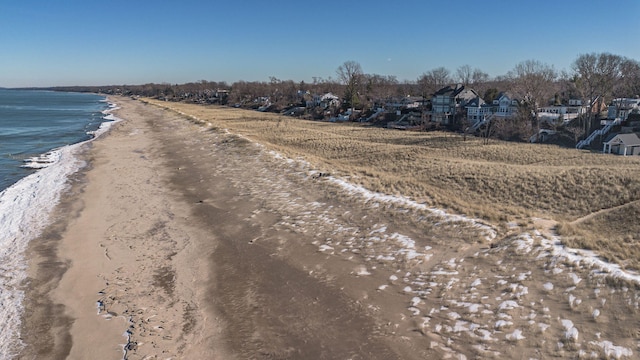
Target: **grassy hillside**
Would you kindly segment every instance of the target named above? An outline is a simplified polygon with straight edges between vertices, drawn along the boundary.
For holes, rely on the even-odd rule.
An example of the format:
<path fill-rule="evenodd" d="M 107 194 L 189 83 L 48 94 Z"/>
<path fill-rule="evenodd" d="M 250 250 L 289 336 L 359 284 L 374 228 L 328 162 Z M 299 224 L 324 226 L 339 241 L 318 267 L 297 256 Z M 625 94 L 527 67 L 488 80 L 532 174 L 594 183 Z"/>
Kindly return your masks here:
<path fill-rule="evenodd" d="M 196 121 L 245 136 L 291 158 L 303 158 L 322 171 L 345 177 L 372 190 L 405 196 L 456 212 L 485 219 L 499 225 L 508 222 L 530 223 L 532 218 L 550 219 L 560 223 L 558 230 L 569 245 L 598 250 L 606 257 L 629 267 L 638 268 L 640 259 L 640 157 L 627 157 L 600 154 L 548 145 L 512 143 L 491 140 L 488 145 L 476 138 L 468 138 L 444 132 L 410 132 L 376 128 L 354 123 L 337 124 L 307 121 L 277 115 L 229 108 L 162 102 L 146 99 L 151 103 L 192 116 Z"/>

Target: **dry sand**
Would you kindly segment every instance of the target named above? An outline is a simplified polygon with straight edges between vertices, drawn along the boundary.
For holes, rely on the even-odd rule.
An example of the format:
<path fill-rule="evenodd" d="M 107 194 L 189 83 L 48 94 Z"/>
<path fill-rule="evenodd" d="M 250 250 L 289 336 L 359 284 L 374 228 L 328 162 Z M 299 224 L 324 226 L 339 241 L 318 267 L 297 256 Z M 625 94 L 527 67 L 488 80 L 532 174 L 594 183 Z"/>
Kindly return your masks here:
<path fill-rule="evenodd" d="M 179 114 L 124 98 L 117 98 L 119 122 L 106 136 L 93 142 L 84 155 L 90 167 L 72 179 L 73 185 L 56 211 L 55 221 L 30 248 L 30 279 L 24 331 L 25 350 L 21 358 L 72 359 L 283 359 L 346 359 L 505 358 L 520 359 L 556 357 L 632 358 L 639 355 L 640 291 L 632 284 L 615 281 L 581 262 L 553 255 L 550 235 L 520 228 L 494 237 L 470 221 L 453 221 L 424 209 L 373 198 L 348 190 L 331 176 L 320 176 L 303 162 L 285 160 L 240 136 L 193 123 Z"/>

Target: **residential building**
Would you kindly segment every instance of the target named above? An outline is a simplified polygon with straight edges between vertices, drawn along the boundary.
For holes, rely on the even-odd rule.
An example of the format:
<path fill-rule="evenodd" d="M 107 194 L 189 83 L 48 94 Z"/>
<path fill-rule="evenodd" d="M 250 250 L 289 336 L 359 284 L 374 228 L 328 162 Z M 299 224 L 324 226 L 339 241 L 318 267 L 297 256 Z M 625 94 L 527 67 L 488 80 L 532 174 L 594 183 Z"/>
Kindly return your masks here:
<path fill-rule="evenodd" d="M 504 119 L 513 117 L 517 114 L 518 106 L 517 100 L 513 100 L 508 94 L 503 92 L 498 95 L 498 97 L 489 104 L 478 96 L 467 103 L 466 107 L 467 119 L 469 123 L 474 124 L 487 120 L 492 117 L 500 118 Z"/>
<path fill-rule="evenodd" d="M 408 96 L 402 97 L 393 98 L 386 102 L 385 101 L 384 107 L 387 111 L 391 111 L 391 112 L 404 110 L 407 109 L 417 109 L 421 107 L 425 103 L 425 99 L 423 97 Z"/>
<path fill-rule="evenodd" d="M 467 119 L 469 123 L 474 124 L 480 121 L 483 121 L 487 119 L 493 114 L 493 110 L 490 104 L 487 104 L 483 99 L 478 96 L 470 101 L 466 106 L 467 110 Z"/>
<path fill-rule="evenodd" d="M 567 105 L 552 105 L 538 108 L 538 115 L 541 120 L 545 120 L 548 122 L 558 124 L 566 123 L 582 115 L 587 113 L 588 109 L 582 106 L 582 101 L 575 99 L 570 99 Z"/>
<path fill-rule="evenodd" d="M 339 107 L 341 104 L 339 97 L 330 92 L 323 95 L 314 95 L 311 103 L 307 101 L 307 107 L 318 106 L 324 109 L 331 107 Z"/>
<path fill-rule="evenodd" d="M 498 95 L 497 99 L 493 100 L 492 105 L 494 111 L 494 115 L 498 118 L 512 118 L 517 115 L 518 107 L 518 101 L 514 99 L 508 93 L 502 92 Z"/>
<path fill-rule="evenodd" d="M 433 95 L 432 102 L 431 121 L 444 124 L 448 124 L 451 118 L 453 113 L 455 113 L 455 97 L 465 88 L 462 86 L 458 86 L 454 87 L 448 86 L 439 90 Z"/>
<path fill-rule="evenodd" d="M 640 155 L 640 138 L 634 133 L 630 133 L 626 134 L 612 134 L 603 144 L 603 153 L 613 153 L 626 156 L 627 155 Z"/>
<path fill-rule="evenodd" d="M 431 121 L 440 123 L 446 125 L 454 124 L 453 123 L 458 115 L 462 115 L 469 102 L 479 97 L 475 91 L 471 89 L 466 89 L 461 83 L 454 86 L 448 86 L 437 91 L 432 98 L 432 102 Z"/>
<path fill-rule="evenodd" d="M 629 115 L 633 112 L 640 112 L 640 99 L 636 98 L 617 98 L 612 101 L 608 108 L 607 117 L 608 120 L 616 120 L 625 121 Z"/>

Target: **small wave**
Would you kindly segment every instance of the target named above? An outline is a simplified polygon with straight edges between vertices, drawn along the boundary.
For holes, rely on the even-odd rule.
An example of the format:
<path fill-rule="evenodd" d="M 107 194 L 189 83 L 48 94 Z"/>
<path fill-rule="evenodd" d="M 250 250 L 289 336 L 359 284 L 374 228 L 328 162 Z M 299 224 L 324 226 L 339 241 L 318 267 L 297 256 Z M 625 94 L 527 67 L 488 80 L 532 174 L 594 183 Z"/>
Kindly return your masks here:
<path fill-rule="evenodd" d="M 20 167 L 26 168 L 35 169 L 40 169 L 45 168 L 60 160 L 61 156 L 61 152 L 58 150 L 53 150 L 35 157 L 28 158 L 23 160 L 24 164 Z"/>
<path fill-rule="evenodd" d="M 42 169 L 22 179 L 12 186 L 0 192 L 0 256 L 0 292 L 2 296 L 0 303 L 0 321 L 3 325 L 3 329 L 0 333 L 0 358 L 10 358 L 21 350 L 23 344 L 19 336 L 23 306 L 22 301 L 24 296 L 23 283 L 26 278 L 27 263 L 24 254 L 30 240 L 38 236 L 48 223 L 50 213 L 58 202 L 60 194 L 66 185 L 65 179 L 80 168 L 82 164 L 74 155 L 78 146 L 69 146 L 60 149 L 60 158 L 56 163 Z"/>
<path fill-rule="evenodd" d="M 81 146 L 104 133 L 114 123 L 121 120 L 107 112 L 101 127 L 92 133 L 92 139 L 72 145 L 68 145 L 25 160 L 24 166 L 38 171 L 20 180 L 12 186 L 0 192 L 0 323 L 2 327 L 0 334 L 0 359 L 14 358 L 23 349 L 24 345 L 20 337 L 21 321 L 24 310 L 23 305 L 24 292 L 23 285 L 27 277 L 27 263 L 24 254 L 30 241 L 40 235 L 49 223 L 49 216 L 59 201 L 60 196 L 68 184 L 66 180 L 84 166 L 83 162 L 76 156 Z M 108 110 L 112 111 L 118 107 L 114 105 Z"/>

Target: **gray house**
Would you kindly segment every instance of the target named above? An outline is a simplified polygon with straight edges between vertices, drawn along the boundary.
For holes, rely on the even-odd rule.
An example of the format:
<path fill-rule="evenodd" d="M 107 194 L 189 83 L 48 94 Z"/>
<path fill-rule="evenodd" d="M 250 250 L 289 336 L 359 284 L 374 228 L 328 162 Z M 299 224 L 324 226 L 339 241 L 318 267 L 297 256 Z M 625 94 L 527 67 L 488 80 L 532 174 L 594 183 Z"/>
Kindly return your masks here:
<path fill-rule="evenodd" d="M 456 120 L 456 115 L 464 115 L 467 103 L 468 103 L 480 96 L 473 89 L 465 89 L 465 86 L 458 84 L 457 85 L 444 87 L 436 92 L 432 98 L 432 102 L 431 121 L 440 123 L 446 125 L 452 124 L 452 122 Z"/>
<path fill-rule="evenodd" d="M 627 155 L 640 155 L 640 138 L 634 133 L 628 133 L 626 134 L 614 134 L 610 135 L 608 139 L 603 143 L 603 153 L 612 153 L 626 156 Z"/>

